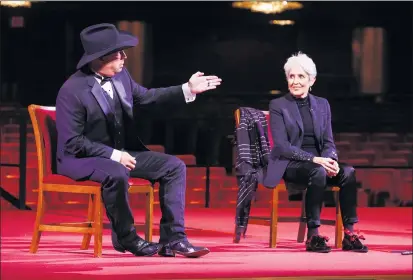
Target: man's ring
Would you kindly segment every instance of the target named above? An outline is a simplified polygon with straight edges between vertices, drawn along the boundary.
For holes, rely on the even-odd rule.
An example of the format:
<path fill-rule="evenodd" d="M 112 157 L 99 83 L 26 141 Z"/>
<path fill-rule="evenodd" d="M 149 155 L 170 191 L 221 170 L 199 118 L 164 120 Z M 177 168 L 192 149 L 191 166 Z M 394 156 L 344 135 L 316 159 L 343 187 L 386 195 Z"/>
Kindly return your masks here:
<path fill-rule="evenodd" d="M 207 85 L 209 88 L 210 84 L 210 83 L 209 80 Z"/>

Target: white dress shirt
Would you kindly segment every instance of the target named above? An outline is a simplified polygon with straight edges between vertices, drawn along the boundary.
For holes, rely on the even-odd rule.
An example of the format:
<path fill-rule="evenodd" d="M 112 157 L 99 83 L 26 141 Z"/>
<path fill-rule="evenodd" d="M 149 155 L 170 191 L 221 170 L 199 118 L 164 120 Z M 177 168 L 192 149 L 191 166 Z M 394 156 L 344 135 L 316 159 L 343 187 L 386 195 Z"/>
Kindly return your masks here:
<path fill-rule="evenodd" d="M 196 94 L 191 93 L 188 83 L 182 84 L 182 88 L 186 103 L 188 103 L 193 102 L 196 98 Z M 100 86 L 109 94 L 109 95 L 113 100 L 114 89 L 113 91 L 112 83 L 108 82 L 107 82 Z M 120 162 L 122 151 L 115 149 L 114 149 L 110 158 L 110 159 L 115 161 Z M 100 85 L 103 78 L 102 76 L 96 73 L 95 74 L 95 78 L 96 80 Z"/>

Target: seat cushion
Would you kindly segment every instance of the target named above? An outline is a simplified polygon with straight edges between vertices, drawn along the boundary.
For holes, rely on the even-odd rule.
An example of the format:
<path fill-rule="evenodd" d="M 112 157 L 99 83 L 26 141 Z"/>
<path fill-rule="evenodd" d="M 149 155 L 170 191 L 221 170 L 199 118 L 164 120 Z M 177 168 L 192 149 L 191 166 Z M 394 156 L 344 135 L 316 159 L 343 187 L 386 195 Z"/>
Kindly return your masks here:
<path fill-rule="evenodd" d="M 46 184 L 52 184 L 73 185 L 81 185 L 94 186 L 98 187 L 102 184 L 92 181 L 76 181 L 68 177 L 56 174 L 50 174 L 52 175 L 48 175 L 43 178 L 43 183 Z M 128 183 L 132 186 L 145 186 L 150 185 L 152 184 L 148 181 L 143 179 L 135 178 L 130 178 Z"/>

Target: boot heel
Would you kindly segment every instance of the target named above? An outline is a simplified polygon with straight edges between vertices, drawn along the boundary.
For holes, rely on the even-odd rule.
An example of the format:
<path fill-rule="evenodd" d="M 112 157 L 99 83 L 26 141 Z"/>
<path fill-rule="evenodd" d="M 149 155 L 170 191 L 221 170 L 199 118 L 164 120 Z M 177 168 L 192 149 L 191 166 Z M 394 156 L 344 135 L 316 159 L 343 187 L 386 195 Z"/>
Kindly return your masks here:
<path fill-rule="evenodd" d="M 114 249 L 119 252 L 124 253 L 125 253 L 126 250 L 125 249 L 120 243 L 115 232 L 112 229 L 111 236 L 112 244 Z"/>
<path fill-rule="evenodd" d="M 123 253 L 125 253 L 125 248 L 119 244 L 120 245 L 115 245 L 113 246 L 116 251 Z"/>
<path fill-rule="evenodd" d="M 241 234 L 244 239 L 245 239 L 246 235 L 246 227 L 242 226 L 236 226 L 233 240 L 233 243 L 239 243 L 241 238 Z"/>

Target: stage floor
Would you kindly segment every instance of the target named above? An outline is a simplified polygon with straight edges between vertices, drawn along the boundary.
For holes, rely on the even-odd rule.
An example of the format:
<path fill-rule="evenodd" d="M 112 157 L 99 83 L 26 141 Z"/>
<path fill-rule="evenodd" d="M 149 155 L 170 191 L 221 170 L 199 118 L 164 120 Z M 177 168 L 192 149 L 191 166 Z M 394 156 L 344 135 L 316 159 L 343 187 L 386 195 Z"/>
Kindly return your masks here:
<path fill-rule="evenodd" d="M 5 210 L 1 212 L 1 279 L 60 279 L 119 279 L 124 276 L 130 279 L 216 279 L 220 278 L 269 279 L 341 279 L 345 278 L 370 279 L 412 279 L 412 256 L 399 254 L 404 250 L 412 250 L 412 208 L 361 208 L 359 212 L 360 223 L 357 228 L 362 231 L 366 238 L 365 243 L 371 250 L 366 254 L 347 252 L 335 249 L 329 254 L 306 253 L 304 243 L 296 243 L 298 223 L 279 223 L 278 246 L 273 249 L 268 248 L 269 227 L 250 225 L 245 239 L 239 244 L 232 244 L 234 209 L 186 209 L 187 234 L 191 243 L 207 246 L 212 252 L 206 256 L 198 259 L 149 257 L 137 257 L 116 252 L 111 246 L 109 229 L 103 232 L 103 258 L 93 258 L 93 247 L 85 251 L 79 250 L 82 236 L 78 234 L 52 233 L 43 233 L 37 254 L 29 254 L 29 248 L 35 215 L 34 211 Z M 47 221 L 56 222 L 60 216 L 60 221 L 82 221 L 86 214 L 86 210 L 51 210 L 46 213 Z M 334 245 L 334 227 L 324 225 L 319 232 L 330 237 L 329 244 Z M 334 218 L 334 208 L 323 208 L 322 218 Z M 280 215 L 299 215 L 299 209 L 280 209 Z M 155 210 L 155 232 L 154 241 L 158 240 L 158 232 L 159 210 Z M 134 210 L 137 222 L 142 221 L 143 211 Z M 268 209 L 254 209 L 253 214 L 268 214 Z"/>

